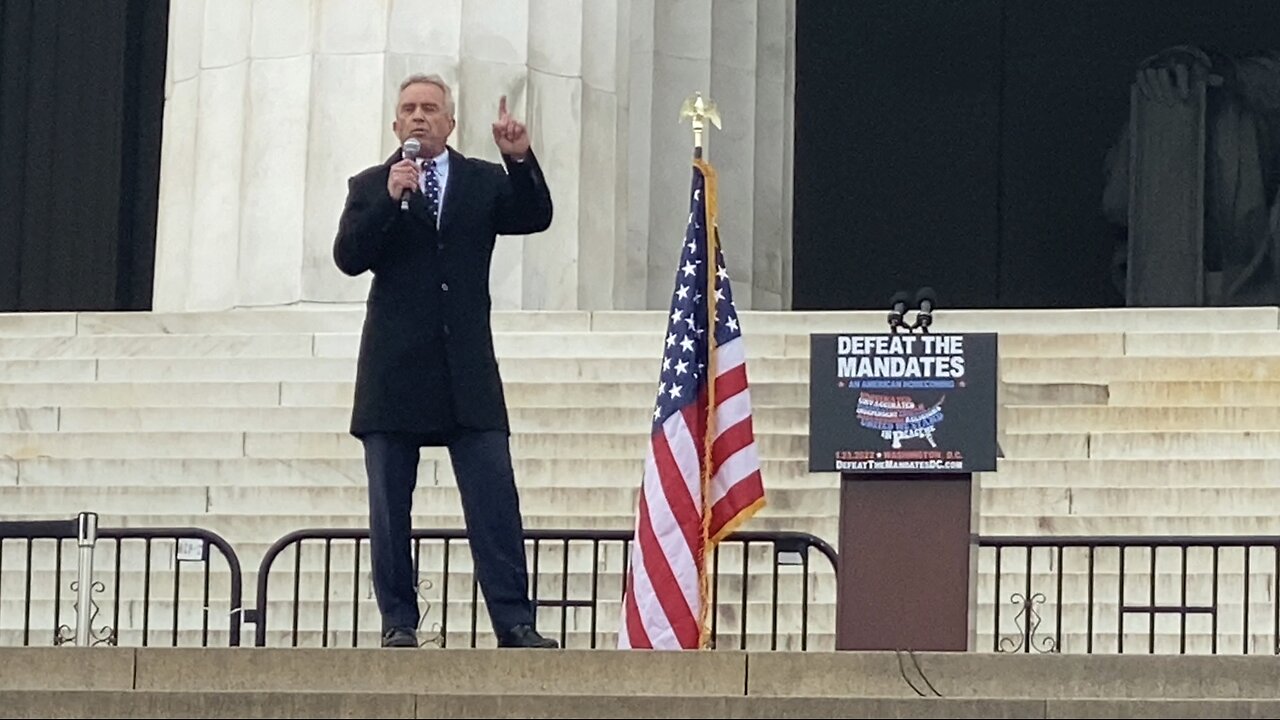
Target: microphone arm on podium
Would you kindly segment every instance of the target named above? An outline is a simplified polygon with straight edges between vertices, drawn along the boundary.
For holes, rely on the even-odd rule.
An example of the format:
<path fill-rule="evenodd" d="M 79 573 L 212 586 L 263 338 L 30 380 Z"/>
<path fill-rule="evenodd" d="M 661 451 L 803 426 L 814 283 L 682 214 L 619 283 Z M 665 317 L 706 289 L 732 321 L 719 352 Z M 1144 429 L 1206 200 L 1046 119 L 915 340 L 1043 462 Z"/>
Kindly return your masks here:
<path fill-rule="evenodd" d="M 924 333 L 929 333 L 932 320 L 932 314 L 936 304 L 936 292 L 930 287 L 924 287 L 917 292 L 916 299 L 916 304 L 918 308 L 917 317 L 913 327 L 918 328 Z"/>
<path fill-rule="evenodd" d="M 896 334 L 904 330 L 909 334 L 918 330 L 925 334 L 929 333 L 937 300 L 936 293 L 930 286 L 919 289 L 912 304 L 910 295 L 904 291 L 899 291 L 893 295 L 890 302 L 891 306 L 887 319 L 891 334 Z M 917 313 L 914 322 L 907 322 L 906 316 L 910 309 L 916 309 Z"/>
<path fill-rule="evenodd" d="M 908 309 L 907 305 L 909 296 L 905 291 L 899 291 L 893 295 L 890 302 L 891 308 L 888 317 L 888 324 L 892 333 L 897 333 L 901 329 L 906 329 L 909 333 L 911 326 L 905 320 L 905 315 Z"/>

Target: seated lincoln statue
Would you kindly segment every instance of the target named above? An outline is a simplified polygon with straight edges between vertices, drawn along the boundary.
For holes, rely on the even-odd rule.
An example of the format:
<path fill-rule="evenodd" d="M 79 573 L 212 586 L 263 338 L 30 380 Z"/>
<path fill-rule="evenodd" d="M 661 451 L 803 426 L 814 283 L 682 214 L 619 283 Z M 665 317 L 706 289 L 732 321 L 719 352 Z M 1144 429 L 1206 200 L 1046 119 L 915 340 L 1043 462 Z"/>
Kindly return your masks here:
<path fill-rule="evenodd" d="M 1130 305 L 1210 305 L 1231 306 L 1280 304 L 1280 50 L 1232 57 L 1207 48 L 1177 45 L 1140 62 L 1132 89 L 1131 119 L 1106 157 L 1103 210 L 1119 239 L 1113 278 Z"/>

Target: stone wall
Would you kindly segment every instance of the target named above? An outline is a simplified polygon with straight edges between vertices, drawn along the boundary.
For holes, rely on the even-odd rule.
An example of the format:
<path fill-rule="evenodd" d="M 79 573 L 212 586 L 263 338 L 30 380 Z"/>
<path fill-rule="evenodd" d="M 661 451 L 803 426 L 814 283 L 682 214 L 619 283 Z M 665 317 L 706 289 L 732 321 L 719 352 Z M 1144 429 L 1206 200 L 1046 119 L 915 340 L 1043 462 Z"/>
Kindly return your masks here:
<path fill-rule="evenodd" d="M 455 86 L 458 122 L 452 144 L 465 154 L 498 159 L 488 127 L 505 92 L 513 114 L 527 122 L 554 194 L 557 217 L 546 234 L 501 239 L 492 272 L 495 309 L 635 309 L 667 307 L 686 214 L 692 133 L 678 118 L 682 100 L 698 90 L 719 105 L 725 127 L 710 132 L 706 153 L 720 171 L 721 230 L 740 308 L 786 309 L 790 298 L 791 111 L 793 96 L 794 0 L 174 0 L 171 5 L 154 306 L 161 311 L 363 300 L 369 277 L 347 279 L 332 265 L 331 244 L 349 176 L 386 158 L 397 146 L 391 127 L 398 82 L 413 71 L 438 72 Z"/>

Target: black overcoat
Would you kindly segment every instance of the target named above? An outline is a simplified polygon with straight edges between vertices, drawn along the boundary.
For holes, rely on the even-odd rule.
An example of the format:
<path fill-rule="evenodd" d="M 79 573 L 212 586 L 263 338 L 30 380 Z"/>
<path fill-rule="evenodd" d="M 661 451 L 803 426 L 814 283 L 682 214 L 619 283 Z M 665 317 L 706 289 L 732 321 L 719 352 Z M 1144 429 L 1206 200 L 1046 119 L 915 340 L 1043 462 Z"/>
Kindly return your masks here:
<path fill-rule="evenodd" d="M 423 444 L 445 444 L 458 428 L 509 431 L 508 414 L 491 332 L 490 265 L 497 235 L 527 235 L 547 229 L 554 211 L 546 180 L 531 150 L 522 163 L 505 157 L 502 165 L 465 156 L 449 148 L 449 168 L 438 231 L 419 192 L 414 192 L 407 213 L 387 191 L 388 172 L 401 153 L 350 178 L 334 246 L 334 259 L 341 272 L 354 277 L 367 271 L 373 273 L 360 345 L 350 430 L 357 438 L 374 431 L 417 434 Z"/>

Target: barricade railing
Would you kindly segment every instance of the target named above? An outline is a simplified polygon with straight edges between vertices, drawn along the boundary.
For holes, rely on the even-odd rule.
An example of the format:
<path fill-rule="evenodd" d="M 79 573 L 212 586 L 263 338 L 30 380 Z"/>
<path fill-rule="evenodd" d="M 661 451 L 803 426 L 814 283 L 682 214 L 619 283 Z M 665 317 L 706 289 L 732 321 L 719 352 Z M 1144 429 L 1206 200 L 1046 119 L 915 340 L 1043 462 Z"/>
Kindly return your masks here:
<path fill-rule="evenodd" d="M 257 606 L 245 616 L 255 624 L 255 645 L 377 645 L 380 625 L 369 574 L 368 529 L 300 529 L 281 538 L 266 551 L 257 574 Z M 709 561 L 712 642 L 718 647 L 755 647 L 809 649 L 815 636 L 833 637 L 834 617 L 824 617 L 815 631 L 811 616 L 815 590 L 833 590 L 837 553 L 828 543 L 812 535 L 796 532 L 737 531 L 720 543 Z M 540 630 L 568 647 L 611 647 L 618 620 L 632 533 L 628 531 L 531 529 L 525 531 L 531 598 L 539 613 Z M 421 609 L 420 640 L 421 644 L 483 646 L 489 633 L 480 588 L 472 570 L 464 529 L 418 529 L 412 532 L 412 551 Z M 813 550 L 825 561 L 814 567 Z"/>
<path fill-rule="evenodd" d="M 0 644 L 44 644 L 39 637 L 46 634 L 52 644 L 101 645 L 239 645 L 241 640 L 243 574 L 239 558 L 229 543 L 217 533 L 195 527 L 98 527 L 98 514 L 84 511 L 73 520 L 0 521 L 0 633 L 18 642 L 5 641 Z M 225 562 L 225 573 L 216 574 L 219 584 L 226 583 L 217 603 L 212 588 L 211 550 L 216 550 Z M 14 623 L 6 609 L 15 606 L 14 595 L 18 594 L 20 621 Z M 69 543 L 76 547 L 74 563 L 64 558 Z M 63 573 L 74 566 L 75 579 L 68 582 Z M 110 621 L 98 618 L 106 605 Z M 194 595 L 183 581 L 196 582 Z M 111 569 L 99 570 L 100 559 Z M 72 597 L 72 607 L 64 607 Z"/>
<path fill-rule="evenodd" d="M 218 534 L 201 528 L 99 528 L 94 512 L 69 520 L 0 522 L 0 644 L 241 645 L 241 622 L 254 623 L 254 645 L 359 646 L 377 644 L 380 625 L 370 577 L 367 529 L 299 529 L 280 538 L 265 552 L 256 575 L 255 608 L 242 607 L 244 576 L 236 550 Z M 1280 654 L 1280 536 L 987 536 L 979 539 L 977 631 L 983 648 L 998 652 Z M 709 560 L 712 642 L 720 648 L 809 650 L 833 645 L 837 553 L 825 540 L 802 532 L 738 531 L 722 542 Z M 527 529 L 531 593 L 542 630 L 569 647 L 610 647 L 621 615 L 622 581 L 631 549 L 631 531 Z M 485 645 L 490 635 L 482 594 L 474 576 L 465 529 L 416 529 L 411 537 L 422 614 L 421 638 L 440 647 Z M 212 569 L 214 551 L 225 560 L 225 568 Z"/>
<path fill-rule="evenodd" d="M 1280 653 L 1280 536 L 1009 536 L 981 538 L 980 568 L 981 631 L 996 652 L 1180 653 Z"/>

